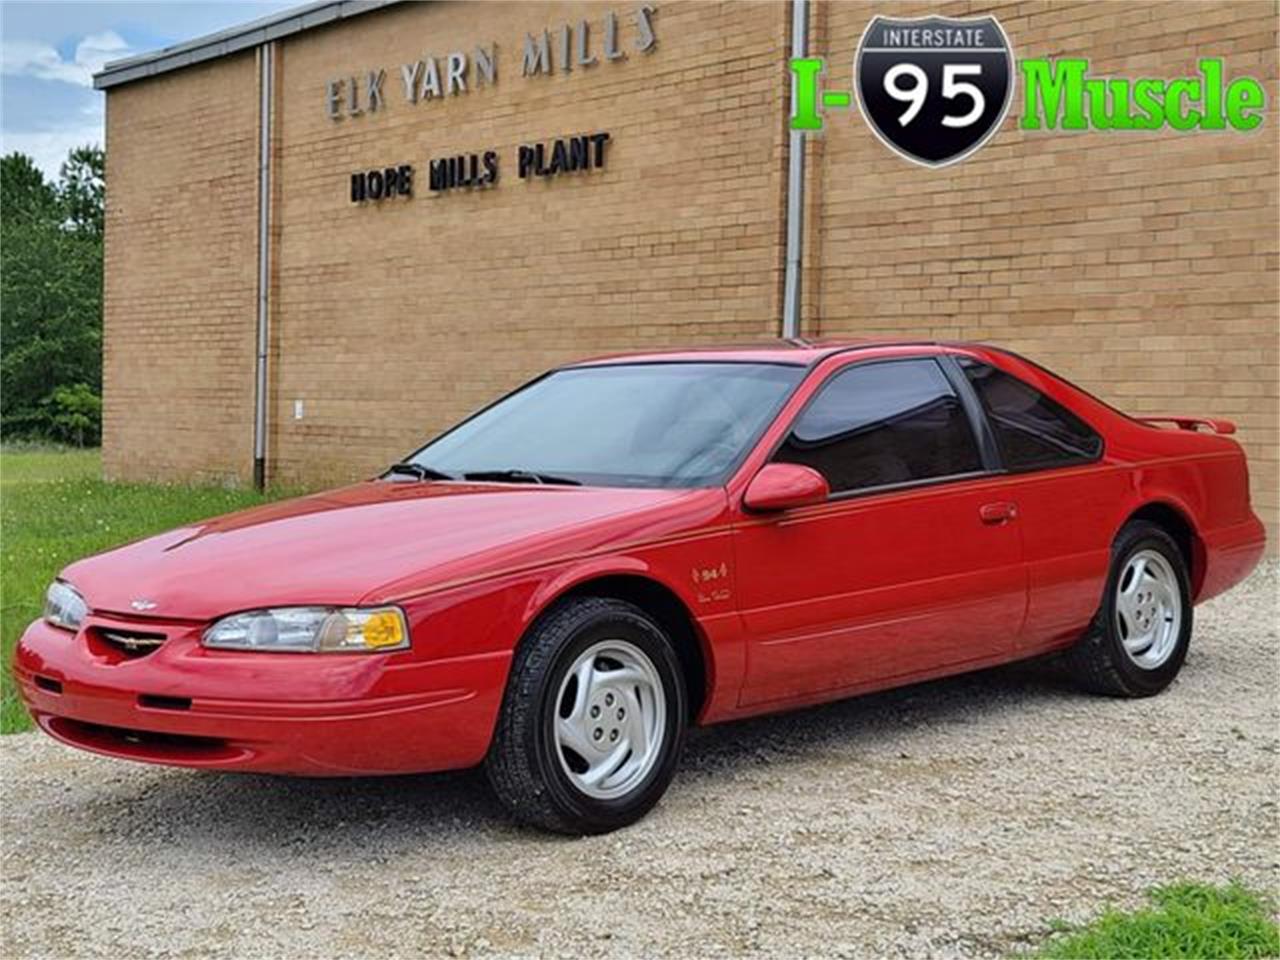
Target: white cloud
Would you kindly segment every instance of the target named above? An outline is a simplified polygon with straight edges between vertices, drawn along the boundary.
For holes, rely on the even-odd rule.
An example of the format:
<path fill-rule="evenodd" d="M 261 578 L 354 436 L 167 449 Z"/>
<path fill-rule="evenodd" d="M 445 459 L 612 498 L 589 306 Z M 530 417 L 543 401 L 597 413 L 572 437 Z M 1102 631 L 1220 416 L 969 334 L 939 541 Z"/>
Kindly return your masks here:
<path fill-rule="evenodd" d="M 41 80 L 59 81 L 82 86 L 91 86 L 92 76 L 108 61 L 122 58 L 132 52 L 123 38 L 112 29 L 87 35 L 77 44 L 72 60 L 65 60 L 52 45 L 28 41 L 6 41 L 0 45 L 0 73 L 12 76 L 26 76 Z"/>
<path fill-rule="evenodd" d="M 109 61 L 120 59 L 127 56 L 132 52 L 124 39 L 111 29 L 99 33 L 86 35 L 77 46 L 75 53 L 75 62 L 90 68 L 90 72 L 97 72 Z"/>
<path fill-rule="evenodd" d="M 103 144 L 103 130 L 102 117 L 94 122 L 57 129 L 34 131 L 19 131 L 5 130 L 0 136 L 0 153 L 6 154 L 16 151 L 28 154 L 48 179 L 55 181 L 70 149 L 89 144 Z"/>

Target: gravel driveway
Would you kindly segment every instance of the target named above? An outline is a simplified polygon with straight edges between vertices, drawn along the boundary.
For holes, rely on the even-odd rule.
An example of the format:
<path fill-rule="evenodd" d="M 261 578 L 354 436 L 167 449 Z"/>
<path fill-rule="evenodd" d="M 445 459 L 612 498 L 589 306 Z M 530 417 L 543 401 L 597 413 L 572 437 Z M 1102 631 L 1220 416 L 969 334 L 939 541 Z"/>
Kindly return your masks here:
<path fill-rule="evenodd" d="M 695 733 L 674 786 L 654 814 L 637 826 L 607 837 L 572 840 L 525 832 L 507 823 L 479 773 L 356 781 L 306 781 L 183 772 L 94 758 L 30 733 L 0 739 L 3 780 L 2 956 L 394 956 L 511 954 L 634 955 L 1005 955 L 1046 935 L 1050 918 L 1085 919 L 1106 901 L 1135 906 L 1151 884 L 1182 878 L 1222 881 L 1234 876 L 1272 893 L 1280 892 L 1277 810 L 1280 640 L 1276 601 L 1280 570 L 1273 562 L 1234 592 L 1200 608 L 1190 657 L 1175 687 L 1151 701 L 1113 701 L 1076 694 L 1045 666 L 1017 666 Z"/>

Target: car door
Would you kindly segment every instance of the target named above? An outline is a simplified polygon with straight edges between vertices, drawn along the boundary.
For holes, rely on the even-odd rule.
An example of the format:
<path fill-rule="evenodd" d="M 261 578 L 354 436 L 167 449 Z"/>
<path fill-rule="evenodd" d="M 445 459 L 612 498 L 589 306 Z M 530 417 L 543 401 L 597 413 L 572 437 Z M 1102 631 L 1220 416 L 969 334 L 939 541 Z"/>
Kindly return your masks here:
<path fill-rule="evenodd" d="M 827 503 L 757 516 L 740 507 L 734 529 L 738 600 L 746 636 L 747 660 L 742 705 L 815 698 L 962 664 L 998 660 L 1012 653 L 1025 612 L 1026 588 L 1015 504 L 1005 499 L 989 442 L 983 446 L 981 413 L 958 373 L 930 355 L 847 363 L 829 375 L 795 419 L 771 459 L 804 464 L 821 472 L 833 491 Z"/>
<path fill-rule="evenodd" d="M 1126 472 L 1105 461 L 1102 437 L 1085 421 L 1021 377 L 972 357 L 960 356 L 956 361 L 983 408 L 1004 467 L 1009 497 L 1019 504 L 1019 522 L 1028 577 L 1028 614 L 1021 638 L 1026 646 L 1036 646 L 1074 639 L 1085 629 L 1097 611 L 1110 562 L 1110 546 L 1116 531 L 1115 505 L 1124 501 L 1132 483 Z M 1019 372 L 1036 378 L 1034 367 Z"/>

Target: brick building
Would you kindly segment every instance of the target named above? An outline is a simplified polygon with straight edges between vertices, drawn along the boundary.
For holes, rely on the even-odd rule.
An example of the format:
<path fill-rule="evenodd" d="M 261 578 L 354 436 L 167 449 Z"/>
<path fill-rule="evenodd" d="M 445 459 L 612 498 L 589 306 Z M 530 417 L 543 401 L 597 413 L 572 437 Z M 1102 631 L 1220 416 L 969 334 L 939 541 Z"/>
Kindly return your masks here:
<path fill-rule="evenodd" d="M 791 3 L 622 0 L 600 3 L 321 3 L 105 68 L 95 82 L 107 91 L 107 212 L 104 464 L 110 476 L 251 481 L 259 453 L 269 480 L 310 485 L 370 474 L 469 410 L 559 360 L 635 347 L 758 340 L 780 334 L 787 246 Z M 803 336 L 886 335 L 993 340 L 1030 355 L 1130 412 L 1194 412 L 1234 418 L 1251 457 L 1255 505 L 1275 536 L 1277 519 L 1279 155 L 1274 115 L 1255 132 L 1024 132 L 1020 90 L 1001 129 L 970 159 L 940 170 L 911 165 L 874 138 L 856 110 L 830 115 L 823 133 L 806 141 L 799 324 Z M 808 52 L 827 58 L 829 83 L 847 83 L 858 39 L 873 14 L 997 15 L 1018 56 L 1087 57 L 1096 76 L 1193 76 L 1199 57 L 1222 56 L 1228 76 L 1254 76 L 1277 98 L 1277 10 L 1274 3 L 995 3 L 881 4 L 815 1 L 808 5 Z M 262 417 L 255 417 L 258 369 L 265 370 Z"/>

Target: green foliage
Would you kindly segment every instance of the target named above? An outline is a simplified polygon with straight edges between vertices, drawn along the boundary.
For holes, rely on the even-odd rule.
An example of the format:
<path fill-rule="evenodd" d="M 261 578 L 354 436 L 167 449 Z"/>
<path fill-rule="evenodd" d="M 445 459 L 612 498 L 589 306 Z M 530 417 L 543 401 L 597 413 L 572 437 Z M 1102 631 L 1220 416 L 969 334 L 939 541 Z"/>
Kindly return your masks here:
<path fill-rule="evenodd" d="M 83 147 L 70 151 L 58 184 L 49 184 L 27 156 L 15 153 L 0 158 L 0 426 L 6 438 L 58 438 L 96 444 L 100 434 L 101 408 L 75 398 L 72 411 L 54 395 L 62 388 L 101 394 L 101 363 L 104 161 L 101 148 Z"/>
<path fill-rule="evenodd" d="M 0 158 L 0 208 L 6 221 L 28 223 L 57 218 L 58 198 L 54 186 L 46 182 L 43 174 L 28 156 L 18 153 L 13 153 Z"/>
<path fill-rule="evenodd" d="M 1052 940 L 1037 953 L 1037 957 L 1087 960 L 1091 958 L 1269 958 L 1280 956 L 1280 930 L 1275 922 L 1272 906 L 1265 898 L 1235 883 L 1222 887 L 1191 883 L 1180 883 L 1155 889 L 1149 896 L 1155 907 L 1130 913 L 1108 910 L 1088 925 Z"/>
<path fill-rule="evenodd" d="M 57 439 L 83 447 L 88 439 L 96 441 L 100 429 L 102 410 L 102 399 L 85 383 L 77 383 L 70 386 L 57 386 L 43 404 L 49 411 L 49 422 Z"/>
<path fill-rule="evenodd" d="M 77 232 L 102 239 L 104 230 L 105 174 L 105 154 L 100 148 L 85 146 L 72 149 L 61 167 L 59 191 L 64 213 L 73 229 Z"/>
<path fill-rule="evenodd" d="M 97 451 L 15 448 L 0 449 L 0 526 L 3 530 L 3 550 L 0 554 L 0 645 L 2 700 L 0 704 L 0 734 L 30 729 L 30 720 L 18 697 L 9 672 L 14 645 L 27 624 L 41 615 L 45 589 L 50 581 L 67 563 L 138 538 L 272 499 L 282 492 L 266 496 L 249 490 L 171 485 L 160 486 L 103 482 L 100 478 L 100 459 Z"/>

